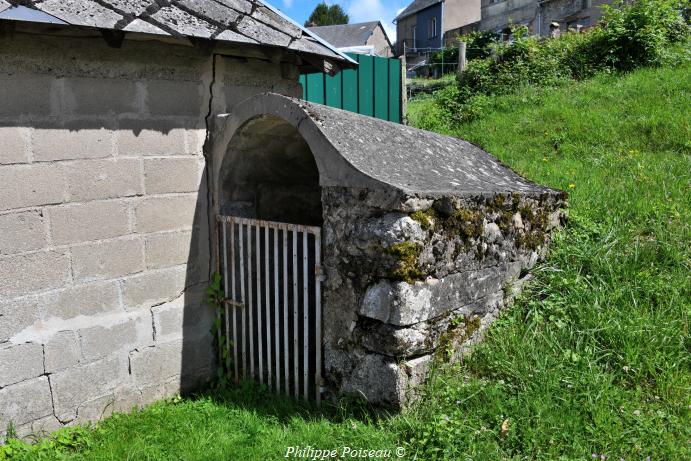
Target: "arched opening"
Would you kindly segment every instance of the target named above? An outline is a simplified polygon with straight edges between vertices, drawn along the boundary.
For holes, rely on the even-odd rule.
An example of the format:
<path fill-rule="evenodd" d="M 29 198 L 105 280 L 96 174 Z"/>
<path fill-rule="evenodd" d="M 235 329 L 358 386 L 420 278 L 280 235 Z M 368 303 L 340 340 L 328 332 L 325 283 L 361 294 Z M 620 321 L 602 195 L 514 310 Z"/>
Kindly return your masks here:
<path fill-rule="evenodd" d="M 220 320 L 227 341 L 219 341 L 219 346 L 227 348 L 225 372 L 236 380 L 253 379 L 277 391 L 300 398 L 320 400 L 322 383 L 321 298 L 321 228 L 323 220 L 319 169 L 309 145 L 293 124 L 278 116 L 265 114 L 254 117 L 243 123 L 234 133 L 228 142 L 218 176 L 218 195 L 219 201 L 218 256 L 227 306 Z"/>
<path fill-rule="evenodd" d="M 273 115 L 262 115 L 250 120 L 237 130 L 230 142 L 220 172 L 220 214 L 302 225 L 321 226 L 323 221 L 318 169 L 310 147 L 295 127 L 281 118 Z"/>

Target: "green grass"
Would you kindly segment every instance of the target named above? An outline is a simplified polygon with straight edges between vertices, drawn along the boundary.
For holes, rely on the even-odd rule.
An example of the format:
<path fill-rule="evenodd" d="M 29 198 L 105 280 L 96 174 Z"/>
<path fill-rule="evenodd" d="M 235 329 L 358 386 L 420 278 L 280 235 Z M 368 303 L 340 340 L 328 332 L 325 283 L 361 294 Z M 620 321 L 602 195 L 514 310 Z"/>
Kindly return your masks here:
<path fill-rule="evenodd" d="M 605 76 L 553 90 L 520 89 L 516 94 L 493 99 L 486 113 L 472 123 L 452 129 L 439 122 L 439 129 L 475 142 L 531 180 L 570 191 L 570 220 L 567 230 L 558 235 L 548 260 L 534 270 L 535 280 L 523 297 L 494 324 L 485 340 L 463 364 L 440 369 L 429 382 L 424 401 L 404 414 L 387 418 L 353 408 L 318 412 L 252 389 L 230 391 L 224 396 L 181 399 L 152 405 L 144 411 L 112 417 L 71 438 L 61 431 L 62 441 L 48 442 L 12 459 L 53 459 L 148 460 L 283 459 L 287 446 L 387 448 L 406 447 L 409 459 L 499 460 L 590 460 L 593 453 L 604 454 L 611 460 L 680 460 L 691 458 L 689 314 L 691 303 L 691 252 L 690 248 L 691 170 L 691 69 L 686 66 L 673 69 L 646 69 L 624 76 Z M 412 103 L 411 114 L 423 112 Z"/>

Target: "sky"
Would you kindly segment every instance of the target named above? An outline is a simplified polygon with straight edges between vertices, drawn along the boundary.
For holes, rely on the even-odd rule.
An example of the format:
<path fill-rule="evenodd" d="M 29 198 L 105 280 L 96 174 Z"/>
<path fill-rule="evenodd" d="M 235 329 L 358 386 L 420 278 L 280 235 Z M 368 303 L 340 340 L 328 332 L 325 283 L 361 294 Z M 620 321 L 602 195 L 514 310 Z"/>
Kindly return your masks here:
<path fill-rule="evenodd" d="M 396 38 L 395 26 L 391 23 L 395 16 L 413 0 L 326 0 L 326 4 L 340 4 L 350 18 L 350 23 L 355 23 L 379 20 L 384 26 L 391 41 L 394 42 Z M 307 19 L 314 9 L 323 0 L 268 0 L 268 3 L 277 8 L 297 22 L 302 25 Z"/>

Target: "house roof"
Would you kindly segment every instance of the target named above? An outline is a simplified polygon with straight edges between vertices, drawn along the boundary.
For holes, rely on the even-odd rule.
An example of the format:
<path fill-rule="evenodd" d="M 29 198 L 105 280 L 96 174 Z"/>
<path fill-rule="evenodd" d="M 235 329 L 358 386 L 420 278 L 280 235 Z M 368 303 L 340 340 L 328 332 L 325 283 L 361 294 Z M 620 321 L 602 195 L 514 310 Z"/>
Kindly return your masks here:
<path fill-rule="evenodd" d="M 306 54 L 320 57 L 339 67 L 355 67 L 355 62 L 319 37 L 303 28 L 261 0 L 0 0 L 0 19 L 90 27 L 101 29 L 182 38 L 196 38 L 254 46 L 269 46 L 287 49 L 300 54 Z"/>
<path fill-rule="evenodd" d="M 374 21 L 355 24 L 332 25 L 328 26 L 312 27 L 308 29 L 322 38 L 331 44 L 338 48 L 342 48 L 365 45 L 378 26 L 381 27 L 380 21 Z"/>
<path fill-rule="evenodd" d="M 395 19 L 395 21 L 405 18 L 419 12 L 436 4 L 443 2 L 445 0 L 415 0 L 402 11 Z"/>

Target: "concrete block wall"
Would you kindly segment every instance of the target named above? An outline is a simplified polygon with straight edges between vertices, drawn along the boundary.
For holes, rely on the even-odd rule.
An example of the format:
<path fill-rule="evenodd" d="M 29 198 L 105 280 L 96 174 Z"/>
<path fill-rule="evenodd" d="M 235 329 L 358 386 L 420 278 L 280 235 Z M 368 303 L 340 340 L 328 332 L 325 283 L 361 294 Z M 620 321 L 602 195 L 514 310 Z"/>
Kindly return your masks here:
<path fill-rule="evenodd" d="M 283 79 L 280 65 L 262 61 L 206 55 L 190 47 L 126 41 L 121 49 L 108 48 L 102 39 L 37 36 L 19 33 L 0 36 L 0 331 L 0 440 L 10 421 L 21 435 L 54 430 L 63 425 L 97 419 L 116 410 L 127 410 L 176 393 L 212 376 L 215 366 L 212 338 L 209 333 L 214 313 L 201 301 L 209 275 L 210 246 L 204 152 L 208 111 L 223 112 L 249 95 L 270 90 L 290 95 L 301 94 L 296 75 Z"/>

